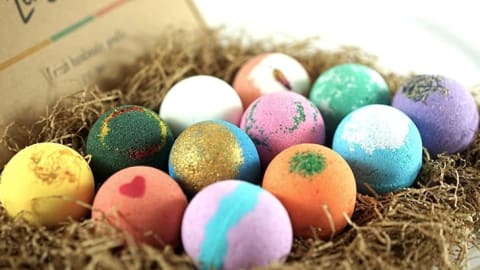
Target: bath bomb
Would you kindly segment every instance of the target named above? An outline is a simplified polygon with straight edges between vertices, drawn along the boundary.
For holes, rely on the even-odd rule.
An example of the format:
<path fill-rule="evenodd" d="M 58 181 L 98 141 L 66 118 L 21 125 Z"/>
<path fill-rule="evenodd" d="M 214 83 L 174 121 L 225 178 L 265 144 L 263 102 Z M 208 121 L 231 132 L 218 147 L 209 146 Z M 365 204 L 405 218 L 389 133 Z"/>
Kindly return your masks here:
<path fill-rule="evenodd" d="M 241 122 L 240 127 L 251 137 L 257 148 L 263 168 L 265 168 L 275 155 L 292 145 L 303 143 L 312 143 L 323 144 L 325 139 L 325 129 L 322 116 L 318 109 L 306 98 L 294 92 L 283 91 L 265 95 L 258 98 L 250 105 L 244 113 Z"/>
<path fill-rule="evenodd" d="M 99 184 L 114 173 L 124 168 L 132 166 L 141 165 L 152 166 L 160 169 L 167 170 L 169 152 L 173 143 L 173 136 L 167 124 L 154 112 L 144 107 L 132 105 L 125 105 L 110 110 L 103 114 L 93 125 L 88 135 L 86 147 L 86 152 L 92 156 L 90 165 Z"/>
<path fill-rule="evenodd" d="M 225 120 L 237 126 L 244 109 L 237 93 L 228 83 L 216 77 L 205 75 L 197 75 L 182 80 L 173 86 L 166 95 L 160 107 L 160 117 L 165 120 L 172 130 L 174 137 L 176 137 L 187 127 L 198 122 L 209 120 Z"/>
<path fill-rule="evenodd" d="M 242 101 L 244 108 L 246 108 L 257 98 L 264 94 L 281 91 L 293 91 L 306 96 L 310 88 L 310 79 L 308 74 L 304 67 L 294 58 L 288 55 L 281 53 L 265 53 L 249 59 L 240 69 L 236 75 L 233 84 L 234 89 L 237 91 Z"/>
<path fill-rule="evenodd" d="M 30 223 L 49 227 L 53 227 L 70 219 L 79 220 L 89 214 L 89 209 L 80 205 L 81 203 L 90 204 L 94 194 L 94 178 L 86 160 L 78 153 L 69 147 L 55 143 L 37 143 L 23 149 L 13 156 L 3 170 L 0 181 L 0 199 L 9 216 L 21 216 Z"/>
<path fill-rule="evenodd" d="M 417 75 L 411 79 L 397 91 L 393 99 L 392 105 L 405 113 L 411 118 L 418 128 L 422 137 L 423 144 L 429 151 L 433 155 L 446 152 L 451 154 L 465 150 L 473 141 L 479 125 L 479 113 L 472 94 L 464 87 L 459 83 L 443 76 L 433 75 Z"/>
<path fill-rule="evenodd" d="M 342 64 L 333 67 L 321 74 L 314 83 L 308 98 L 318 107 L 324 118 L 325 122 L 328 141 L 331 141 L 335 130 L 340 121 L 349 113 L 356 109 L 369 104 L 385 104 L 389 105 L 391 101 L 391 95 L 387 83 L 378 72 L 366 66 L 359 64 Z"/>
<path fill-rule="evenodd" d="M 188 195 L 192 195 L 208 185 L 221 180 L 230 179 L 238 179 L 257 183 L 261 181 L 260 170 L 260 160 L 254 144 L 244 131 L 231 123 L 221 120 L 213 120 L 196 123 L 184 130 L 176 140 L 171 151 L 169 161 L 169 172 L 172 177 L 180 183 Z"/>
<path fill-rule="evenodd" d="M 132 166 L 119 171 L 111 176 L 102 184 L 95 197 L 92 208 L 92 219 L 97 220 L 105 220 L 128 233 L 138 242 L 145 243 L 158 247 L 169 245 L 176 247 L 180 241 L 180 235 L 181 221 L 187 204 L 187 200 L 179 185 L 167 174 L 155 168 L 147 166 Z"/>
<path fill-rule="evenodd" d="M 277 261 L 284 261 L 291 250 L 293 238 L 292 226 L 287 212 L 280 202 L 271 194 L 260 187 L 243 181 L 233 180 L 227 180 L 210 185 L 198 193 L 192 200 L 186 209 L 182 224 L 182 240 L 186 253 L 196 261 L 200 269 L 249 269 L 255 266 L 265 266 Z"/>
<path fill-rule="evenodd" d="M 316 234 L 324 239 L 328 239 L 343 230 L 347 224 L 346 216 L 350 219 L 354 210 L 356 198 L 356 188 L 354 176 L 348 164 L 341 156 L 325 146 L 314 144 L 298 144 L 285 149 L 273 159 L 267 168 L 264 177 L 262 186 L 280 200 L 287 210 L 292 222 L 295 235 L 302 237 L 312 237 Z"/>
<path fill-rule="evenodd" d="M 354 173 L 357 184 L 357 189 L 364 194 L 371 194 L 370 190 L 367 185 L 375 192 L 381 194 L 395 191 L 412 185 L 422 165 L 422 141 L 418 129 L 409 117 L 397 109 L 386 105 L 369 105 L 356 110 L 349 114 L 342 120 L 335 133 L 333 140 L 333 150 L 337 152 L 348 162 Z"/>

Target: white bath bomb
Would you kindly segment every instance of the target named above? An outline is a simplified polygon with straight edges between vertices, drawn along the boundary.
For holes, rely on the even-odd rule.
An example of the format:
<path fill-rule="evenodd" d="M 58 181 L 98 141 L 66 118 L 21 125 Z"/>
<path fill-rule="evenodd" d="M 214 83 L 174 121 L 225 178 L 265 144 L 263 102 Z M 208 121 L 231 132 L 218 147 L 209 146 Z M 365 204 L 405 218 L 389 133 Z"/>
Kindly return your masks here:
<path fill-rule="evenodd" d="M 160 116 L 168 125 L 171 129 L 175 138 L 187 127 L 198 122 L 209 120 L 224 120 L 238 126 L 240 120 L 243 112 L 243 107 L 240 98 L 234 89 L 226 82 L 216 77 L 205 75 L 196 75 L 180 81 L 171 88 L 166 95 L 160 107 Z"/>

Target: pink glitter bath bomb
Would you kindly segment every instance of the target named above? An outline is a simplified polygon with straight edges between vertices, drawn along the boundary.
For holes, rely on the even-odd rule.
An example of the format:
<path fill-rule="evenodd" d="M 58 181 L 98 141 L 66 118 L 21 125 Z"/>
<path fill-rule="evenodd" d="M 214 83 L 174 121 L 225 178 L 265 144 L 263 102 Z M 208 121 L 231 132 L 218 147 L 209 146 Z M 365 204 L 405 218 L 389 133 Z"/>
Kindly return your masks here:
<path fill-rule="evenodd" d="M 282 91 L 261 96 L 251 103 L 244 113 L 241 120 L 240 126 L 249 136 L 255 144 L 258 151 L 263 168 L 265 168 L 274 157 L 283 150 L 293 145 L 304 143 L 308 143 L 323 144 L 325 140 L 325 128 L 323 118 L 316 106 L 303 96 L 294 92 Z"/>

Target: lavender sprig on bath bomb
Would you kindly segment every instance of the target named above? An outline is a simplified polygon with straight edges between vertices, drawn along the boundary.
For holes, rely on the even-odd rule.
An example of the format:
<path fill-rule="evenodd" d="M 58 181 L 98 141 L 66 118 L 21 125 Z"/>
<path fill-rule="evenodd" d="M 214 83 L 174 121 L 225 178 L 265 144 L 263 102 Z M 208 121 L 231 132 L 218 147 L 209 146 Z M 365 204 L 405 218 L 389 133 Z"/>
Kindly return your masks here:
<path fill-rule="evenodd" d="M 479 125 L 479 113 L 473 97 L 466 88 L 456 81 L 446 77 L 437 75 L 417 75 L 405 83 L 397 92 L 393 99 L 392 105 L 407 114 L 413 121 L 419 129 L 424 147 L 428 149 L 431 154 L 449 153 L 450 154 L 460 152 L 466 149 L 473 141 Z"/>

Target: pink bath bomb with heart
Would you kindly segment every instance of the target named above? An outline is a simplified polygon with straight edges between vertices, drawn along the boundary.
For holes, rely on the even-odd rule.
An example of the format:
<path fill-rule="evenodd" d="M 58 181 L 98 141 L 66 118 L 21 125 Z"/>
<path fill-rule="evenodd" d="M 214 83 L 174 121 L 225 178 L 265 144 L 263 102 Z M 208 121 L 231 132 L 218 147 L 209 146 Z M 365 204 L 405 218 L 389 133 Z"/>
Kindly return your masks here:
<path fill-rule="evenodd" d="M 282 91 L 264 95 L 253 101 L 243 114 L 241 121 L 240 126 L 253 141 L 258 151 L 261 163 L 264 169 L 274 157 L 283 150 L 289 147 L 297 144 L 306 143 L 323 144 L 325 141 L 325 127 L 323 118 L 319 110 L 313 103 L 303 96 L 297 93 L 289 91 Z"/>
<path fill-rule="evenodd" d="M 187 205 L 187 199 L 179 185 L 169 175 L 158 169 L 146 166 L 133 166 L 119 171 L 107 179 L 98 190 L 93 203 L 92 218 L 96 220 L 104 220 L 131 235 L 134 240 L 157 247 L 168 245 L 175 247 L 179 244 L 182 217 Z"/>

